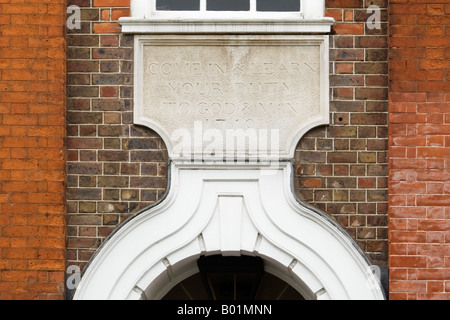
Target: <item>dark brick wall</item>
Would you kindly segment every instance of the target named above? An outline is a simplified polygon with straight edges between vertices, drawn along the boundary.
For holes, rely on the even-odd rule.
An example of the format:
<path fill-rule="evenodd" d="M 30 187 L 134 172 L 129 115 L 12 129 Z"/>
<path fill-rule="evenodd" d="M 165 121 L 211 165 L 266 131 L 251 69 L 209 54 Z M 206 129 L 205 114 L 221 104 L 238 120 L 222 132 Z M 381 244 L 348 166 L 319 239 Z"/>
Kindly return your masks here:
<path fill-rule="evenodd" d="M 133 36 L 122 35 L 117 20 L 120 15 L 129 15 L 128 5 L 118 8 L 104 7 L 102 1 L 93 1 L 92 7 L 90 1 L 70 0 L 69 5 L 73 4 L 81 7 L 82 24 L 80 30 L 69 30 L 67 38 L 68 49 L 67 122 L 67 165 L 68 183 L 67 188 L 68 232 L 68 264 L 78 264 L 83 267 L 101 243 L 116 227 L 130 216 L 161 198 L 167 185 L 166 168 L 167 158 L 164 145 L 160 137 L 149 129 L 133 125 L 132 101 L 133 97 Z"/>
<path fill-rule="evenodd" d="M 101 0 L 69 0 L 69 4 L 79 5 L 82 10 L 82 30 L 68 30 L 68 109 L 67 170 L 68 176 L 67 197 L 68 219 L 68 264 L 84 265 L 105 238 L 126 218 L 163 197 L 167 182 L 167 158 L 163 141 L 153 131 L 132 124 L 133 74 L 133 37 L 121 35 L 117 18 L 129 14 L 127 1 L 116 2 L 119 7 L 110 8 L 108 3 Z M 385 1 L 327 1 L 327 15 L 337 19 L 331 38 L 331 126 L 311 130 L 299 143 L 295 161 L 296 171 L 296 192 L 301 199 L 328 213 L 352 235 L 375 264 L 387 264 L 387 162 L 386 158 L 387 138 L 387 42 Z M 367 18 L 366 7 L 372 3 L 381 7 L 383 21 L 381 30 L 369 30 L 365 25 Z"/>
<path fill-rule="evenodd" d="M 296 179 L 299 198 L 325 211 L 350 233 L 374 264 L 387 265 L 387 179 L 388 173 L 387 150 L 388 133 L 387 120 L 388 72 L 387 1 L 335 1 L 327 1 L 327 16 L 333 17 L 336 21 L 330 40 L 330 70 L 331 100 L 330 126 L 315 129 L 310 132 L 299 142 L 296 157 L 297 172 Z M 367 8 L 370 4 L 380 7 L 381 21 L 381 29 L 369 29 L 366 22 L 372 13 L 367 13 Z"/>

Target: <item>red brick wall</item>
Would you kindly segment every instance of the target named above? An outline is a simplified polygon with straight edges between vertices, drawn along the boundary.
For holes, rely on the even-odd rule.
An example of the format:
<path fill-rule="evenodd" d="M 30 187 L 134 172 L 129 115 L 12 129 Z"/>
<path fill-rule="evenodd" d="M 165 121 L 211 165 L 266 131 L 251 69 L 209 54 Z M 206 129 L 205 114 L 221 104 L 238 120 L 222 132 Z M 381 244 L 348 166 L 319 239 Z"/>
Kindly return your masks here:
<path fill-rule="evenodd" d="M 389 188 L 390 295 L 391 299 L 450 299 L 450 97 L 450 3 L 446 0 L 397 0 L 390 2 L 390 80 L 389 151 L 390 165 Z"/>
<path fill-rule="evenodd" d="M 64 33 L 66 2 L 61 0 L 44 1 L 2 0 L 0 4 L 0 299 L 61 299 L 64 295 L 65 245 L 65 156 L 64 147 L 65 125 L 65 40 Z"/>

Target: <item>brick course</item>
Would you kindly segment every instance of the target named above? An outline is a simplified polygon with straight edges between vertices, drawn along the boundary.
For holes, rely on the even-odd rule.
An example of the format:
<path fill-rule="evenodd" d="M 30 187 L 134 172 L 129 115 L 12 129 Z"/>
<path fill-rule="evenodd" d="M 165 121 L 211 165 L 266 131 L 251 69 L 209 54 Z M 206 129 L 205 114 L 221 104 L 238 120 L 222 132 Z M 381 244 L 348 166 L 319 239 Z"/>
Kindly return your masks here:
<path fill-rule="evenodd" d="M 65 153 L 64 149 L 65 127 L 65 39 L 64 34 L 66 5 L 65 1 L 57 0 L 47 2 L 3 0 L 0 4 L 0 299 L 62 299 L 64 295 L 65 251 Z"/>

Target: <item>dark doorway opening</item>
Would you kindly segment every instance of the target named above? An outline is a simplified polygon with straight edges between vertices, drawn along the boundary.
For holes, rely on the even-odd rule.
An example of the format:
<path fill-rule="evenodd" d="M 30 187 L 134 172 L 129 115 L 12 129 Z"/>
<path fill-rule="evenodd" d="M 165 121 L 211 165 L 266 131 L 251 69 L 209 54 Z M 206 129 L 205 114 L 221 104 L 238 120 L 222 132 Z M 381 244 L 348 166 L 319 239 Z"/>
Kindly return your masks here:
<path fill-rule="evenodd" d="M 197 261 L 200 272 L 178 283 L 162 300 L 232 300 L 239 301 L 262 300 L 304 300 L 303 296 L 295 289 L 283 280 L 269 273 L 264 270 L 264 262 L 261 258 L 248 256 L 234 257 L 212 256 L 208 257 L 202 257 Z"/>

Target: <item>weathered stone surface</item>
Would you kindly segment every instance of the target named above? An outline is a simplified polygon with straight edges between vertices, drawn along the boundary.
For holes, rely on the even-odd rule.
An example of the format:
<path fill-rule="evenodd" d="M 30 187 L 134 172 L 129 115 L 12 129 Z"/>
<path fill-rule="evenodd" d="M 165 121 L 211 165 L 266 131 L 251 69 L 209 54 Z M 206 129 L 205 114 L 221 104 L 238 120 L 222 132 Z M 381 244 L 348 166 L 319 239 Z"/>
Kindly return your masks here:
<path fill-rule="evenodd" d="M 140 54 L 137 63 L 135 122 L 146 125 L 160 133 L 168 146 L 169 154 L 175 158 L 188 158 L 194 156 L 238 156 L 266 158 L 271 155 L 293 158 L 296 143 L 306 130 L 329 121 L 327 77 L 322 76 L 327 71 L 323 48 L 327 46 L 327 38 L 322 36 L 308 37 L 304 36 L 275 38 L 260 36 L 247 37 L 227 36 L 180 38 L 166 38 L 154 36 L 141 38 Z M 242 144 L 240 138 L 246 139 Z"/>

